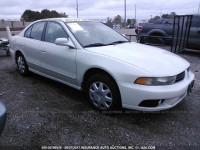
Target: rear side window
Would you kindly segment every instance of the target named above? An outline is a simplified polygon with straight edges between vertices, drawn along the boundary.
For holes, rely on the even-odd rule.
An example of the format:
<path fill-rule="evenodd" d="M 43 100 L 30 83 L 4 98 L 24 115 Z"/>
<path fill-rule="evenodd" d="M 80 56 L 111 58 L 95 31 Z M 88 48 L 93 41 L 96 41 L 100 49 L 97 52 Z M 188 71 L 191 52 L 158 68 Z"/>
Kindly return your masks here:
<path fill-rule="evenodd" d="M 45 22 L 37 22 L 39 23 L 35 23 L 32 28 L 31 35 L 31 37 L 32 39 L 41 40 L 43 31 L 45 24 Z"/>
<path fill-rule="evenodd" d="M 192 22 L 191 26 L 194 27 L 198 27 L 200 23 L 200 16 L 193 16 Z"/>
<path fill-rule="evenodd" d="M 48 22 L 45 34 L 45 40 L 46 42 L 55 43 L 55 40 L 58 38 L 68 38 L 68 36 L 60 24 L 53 22 Z"/>
<path fill-rule="evenodd" d="M 195 17 L 194 19 L 193 17 L 191 26 L 193 27 L 197 27 L 197 21 Z"/>
<path fill-rule="evenodd" d="M 24 37 L 25 37 L 29 38 L 30 36 L 31 31 L 32 27 L 32 26 L 28 28 L 25 32 Z"/>

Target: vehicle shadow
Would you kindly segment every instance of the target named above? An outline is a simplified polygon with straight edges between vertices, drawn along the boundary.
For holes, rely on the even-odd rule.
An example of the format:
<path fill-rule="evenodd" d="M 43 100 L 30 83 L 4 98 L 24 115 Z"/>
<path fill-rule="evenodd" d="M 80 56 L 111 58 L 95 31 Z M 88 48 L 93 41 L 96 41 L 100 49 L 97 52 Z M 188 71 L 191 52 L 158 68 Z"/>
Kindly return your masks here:
<path fill-rule="evenodd" d="M 34 83 L 32 84 L 37 84 L 46 88 L 46 92 L 44 90 L 44 92 L 40 93 L 40 95 L 45 95 L 45 93 L 47 93 L 51 98 L 51 94 L 55 97 L 58 97 L 54 99 L 47 99 L 47 104 L 46 102 L 44 106 L 42 102 L 43 101 L 41 97 L 39 100 L 36 100 L 39 105 L 44 109 L 42 113 L 46 114 L 47 113 L 52 113 L 59 114 L 63 116 L 70 113 L 73 114 L 79 114 L 94 115 L 94 114 L 100 117 L 101 118 L 108 117 L 108 120 L 117 120 L 118 122 L 122 122 L 127 123 L 131 125 L 135 125 L 140 126 L 146 128 L 149 123 L 153 123 L 166 122 L 172 119 L 178 119 L 181 115 L 185 115 L 187 108 L 186 103 L 182 102 L 173 108 L 172 108 L 168 110 L 152 112 L 144 112 L 135 110 L 123 109 L 108 111 L 98 111 L 92 108 L 88 100 L 84 94 L 84 93 L 65 85 L 49 79 L 33 73 L 31 73 L 28 78 Z M 48 91 L 50 92 L 54 91 L 52 93 L 48 93 Z M 56 108 L 58 108 L 54 111 L 52 111 Z"/>
<path fill-rule="evenodd" d="M 82 111 L 86 110 L 86 111 L 90 109 L 90 107 L 87 99 L 83 92 L 75 89 L 71 87 L 53 80 L 49 79 L 31 72 L 29 75 L 29 78 L 31 78 L 33 86 L 35 83 L 37 87 L 39 83 L 40 84 L 42 84 L 43 88 L 45 88 L 46 89 L 43 94 L 46 93 L 48 93 L 48 89 L 50 91 L 54 91 L 48 95 L 53 95 L 53 98 L 55 98 L 55 100 L 48 101 L 49 103 L 53 103 L 47 106 L 50 107 L 54 108 L 56 102 L 57 107 L 63 108 L 63 110 L 66 111 L 66 109 L 64 110 L 63 105 L 64 104 L 68 103 L 69 102 L 64 103 L 62 99 L 70 100 L 70 103 L 78 103 L 78 105 L 74 105 L 74 109 L 72 104 L 72 108 L 71 106 L 70 109 L 81 111 L 82 109 Z M 60 105 L 59 103 L 60 101 Z"/>
<path fill-rule="evenodd" d="M 102 112 L 103 115 L 108 116 L 114 119 L 120 120 L 122 122 L 129 123 L 127 124 L 134 125 L 132 124 L 145 128 L 152 125 L 153 124 L 159 124 L 157 123 L 163 124 L 163 123 L 175 120 L 180 120 L 180 116 L 190 117 L 189 116 L 187 105 L 183 100 L 181 103 L 172 108 L 167 110 L 157 111 L 145 111 L 147 112 L 142 111 L 126 109 L 122 109 L 118 111 L 114 111 Z"/>

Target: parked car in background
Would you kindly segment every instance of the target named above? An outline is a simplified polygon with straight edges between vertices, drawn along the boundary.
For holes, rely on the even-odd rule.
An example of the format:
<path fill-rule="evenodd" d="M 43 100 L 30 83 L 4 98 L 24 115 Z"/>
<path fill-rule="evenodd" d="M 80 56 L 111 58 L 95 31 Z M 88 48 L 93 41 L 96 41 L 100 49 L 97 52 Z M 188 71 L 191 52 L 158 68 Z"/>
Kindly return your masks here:
<path fill-rule="evenodd" d="M 6 51 L 7 56 L 9 56 L 10 55 L 9 50 L 9 43 L 8 39 L 4 38 L 0 38 L 0 50 L 2 50 Z"/>
<path fill-rule="evenodd" d="M 10 37 L 10 52 L 13 59 L 16 63 L 20 74 L 25 76 L 30 71 L 65 84 L 77 89 L 84 91 L 90 102 L 97 110 L 108 110 L 120 107 L 145 111 L 157 111 L 171 108 L 180 102 L 187 94 L 190 90 L 194 82 L 194 74 L 189 70 L 190 65 L 187 61 L 177 55 L 161 49 L 129 41 L 122 35 L 105 25 L 99 22 L 79 19 L 59 18 L 41 20 L 34 22 L 27 27 L 18 35 Z"/>
<path fill-rule="evenodd" d="M 138 25 L 135 30 L 136 34 L 138 34 L 140 38 L 140 42 L 143 43 L 147 42 L 150 43 L 157 44 L 161 44 L 170 43 L 171 41 L 173 30 L 173 26 L 172 24 L 156 23 L 139 23 L 139 27 Z M 151 38 L 150 37 L 146 40 L 145 41 L 145 36 L 158 36 L 165 37 L 163 38 Z M 168 39 L 170 40 L 166 39 L 163 39 L 165 38 L 170 38 Z"/>
<path fill-rule="evenodd" d="M 172 44 L 173 24 L 169 22 L 162 22 L 160 23 L 140 23 L 139 26 L 136 27 L 135 31 L 140 37 L 140 42 L 142 43 L 149 42 L 147 43 L 160 44 Z M 188 48 L 200 50 L 200 15 L 193 15 L 193 17 L 192 21 L 189 35 L 188 42 L 186 45 L 186 48 Z M 153 38 L 151 37 L 155 37 L 157 36 L 164 37 L 162 38 Z M 152 36 L 148 38 L 145 40 L 144 36 Z"/>
<path fill-rule="evenodd" d="M 0 136 L 2 134 L 6 121 L 6 107 L 2 101 L 0 101 Z"/>

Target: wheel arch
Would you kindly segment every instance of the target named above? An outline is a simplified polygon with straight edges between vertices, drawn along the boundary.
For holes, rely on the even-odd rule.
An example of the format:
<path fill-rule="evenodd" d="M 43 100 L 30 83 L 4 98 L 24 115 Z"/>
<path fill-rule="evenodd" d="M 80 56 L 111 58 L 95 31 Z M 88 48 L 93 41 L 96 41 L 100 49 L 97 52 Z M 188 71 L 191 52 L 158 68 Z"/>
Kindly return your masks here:
<path fill-rule="evenodd" d="M 24 56 L 22 52 L 20 50 L 16 50 L 15 55 L 15 62 L 17 60 L 17 56 L 20 54 L 22 54 Z"/>
<path fill-rule="evenodd" d="M 148 33 L 149 36 L 167 36 L 166 32 L 160 29 L 152 29 L 154 30 L 150 30 Z"/>
<path fill-rule="evenodd" d="M 83 79 L 82 82 L 81 87 L 84 91 L 85 87 L 85 85 L 87 81 L 89 78 L 90 77 L 95 74 L 103 74 L 108 76 L 115 84 L 120 95 L 120 99 L 121 99 L 121 95 L 118 84 L 117 84 L 116 80 L 109 72 L 104 70 L 100 68 L 94 67 L 96 68 L 89 68 L 85 73 L 82 79 Z"/>

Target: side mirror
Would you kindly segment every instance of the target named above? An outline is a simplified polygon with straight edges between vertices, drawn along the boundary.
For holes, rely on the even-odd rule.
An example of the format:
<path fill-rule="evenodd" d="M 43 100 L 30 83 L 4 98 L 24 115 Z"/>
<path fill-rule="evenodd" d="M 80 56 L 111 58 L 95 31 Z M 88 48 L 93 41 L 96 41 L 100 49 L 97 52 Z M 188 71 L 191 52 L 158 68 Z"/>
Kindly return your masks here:
<path fill-rule="evenodd" d="M 56 45 L 67 46 L 71 48 L 75 48 L 75 47 L 71 40 L 70 40 L 66 38 L 57 38 L 55 41 L 55 43 Z"/>

